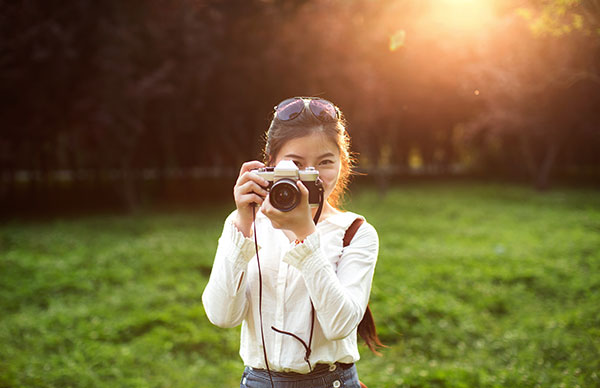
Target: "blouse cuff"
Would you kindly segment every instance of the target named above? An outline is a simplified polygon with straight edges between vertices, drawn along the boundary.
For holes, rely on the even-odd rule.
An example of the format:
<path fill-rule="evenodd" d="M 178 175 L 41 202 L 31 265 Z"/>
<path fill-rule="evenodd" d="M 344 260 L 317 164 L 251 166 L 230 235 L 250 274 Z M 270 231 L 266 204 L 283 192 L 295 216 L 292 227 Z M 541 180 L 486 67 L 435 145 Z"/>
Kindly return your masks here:
<path fill-rule="evenodd" d="M 243 234 L 235 225 L 233 219 L 229 219 L 227 225 L 229 230 L 226 234 L 231 242 L 232 250 L 231 254 L 228 256 L 234 268 L 234 273 L 244 271 L 248 263 L 254 256 L 256 254 L 254 242 L 253 238 L 245 237 Z M 260 251 L 260 246 L 258 248 Z"/>
<path fill-rule="evenodd" d="M 303 243 L 298 244 L 286 253 L 282 260 L 288 264 L 293 266 L 302 272 L 307 272 L 312 273 L 327 265 L 329 263 L 322 257 L 324 256 L 318 254 L 320 247 L 320 238 L 319 233 L 316 231 L 304 239 Z"/>

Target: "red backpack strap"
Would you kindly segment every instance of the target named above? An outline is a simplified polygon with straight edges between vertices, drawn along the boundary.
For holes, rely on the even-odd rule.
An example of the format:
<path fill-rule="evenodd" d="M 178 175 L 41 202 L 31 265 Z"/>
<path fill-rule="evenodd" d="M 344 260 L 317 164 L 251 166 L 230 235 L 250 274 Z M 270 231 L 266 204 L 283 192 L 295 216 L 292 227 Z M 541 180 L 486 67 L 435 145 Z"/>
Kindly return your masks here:
<path fill-rule="evenodd" d="M 356 218 L 348 228 L 345 233 L 343 240 L 343 247 L 347 247 L 349 245 L 360 226 L 364 223 L 364 219 L 360 218 Z"/>

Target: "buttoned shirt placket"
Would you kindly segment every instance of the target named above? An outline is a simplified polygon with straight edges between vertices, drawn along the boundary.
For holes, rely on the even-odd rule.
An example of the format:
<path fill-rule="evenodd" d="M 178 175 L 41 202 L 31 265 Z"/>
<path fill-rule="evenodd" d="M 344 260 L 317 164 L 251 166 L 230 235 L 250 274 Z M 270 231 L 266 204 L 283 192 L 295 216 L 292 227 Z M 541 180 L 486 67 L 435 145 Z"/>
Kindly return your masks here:
<path fill-rule="evenodd" d="M 279 265 L 276 288 L 276 303 L 275 322 L 274 327 L 285 330 L 284 322 L 285 293 L 287 274 L 289 265 L 281 260 Z M 281 359 L 283 336 L 272 331 L 275 339 L 275 364 L 280 367 L 281 364 Z"/>

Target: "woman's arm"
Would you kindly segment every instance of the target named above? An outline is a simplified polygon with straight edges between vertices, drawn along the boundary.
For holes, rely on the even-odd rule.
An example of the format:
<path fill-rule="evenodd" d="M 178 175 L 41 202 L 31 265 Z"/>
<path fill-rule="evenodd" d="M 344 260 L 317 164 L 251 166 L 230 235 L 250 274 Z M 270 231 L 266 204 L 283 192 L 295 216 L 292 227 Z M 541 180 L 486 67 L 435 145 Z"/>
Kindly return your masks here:
<path fill-rule="evenodd" d="M 283 260 L 300 270 L 303 276 L 311 299 L 316 310 L 316 314 L 325 336 L 329 340 L 340 340 L 351 334 L 361 321 L 368 303 L 375 266 L 377 260 L 379 243 L 376 231 L 370 224 L 364 223 L 358 230 L 350 245 L 345 248 L 336 270 L 323 253 L 318 232 L 313 233 L 305 239 L 304 243 L 297 246 L 287 253 Z"/>
<path fill-rule="evenodd" d="M 246 297 L 246 275 L 248 263 L 255 254 L 255 247 L 253 241 L 245 236 L 233 225 L 237 215 L 235 210 L 227 219 L 219 242 L 209 281 L 202 295 L 203 304 L 209 320 L 217 326 L 226 328 L 238 326 L 245 316 L 248 303 Z"/>
<path fill-rule="evenodd" d="M 214 324 L 221 327 L 234 327 L 241 323 L 246 312 L 247 304 L 245 293 L 246 285 L 246 274 L 248 263 L 255 254 L 255 247 L 251 239 L 247 238 L 252 235 L 253 212 L 262 204 L 267 193 L 264 187 L 268 185 L 267 181 L 252 171 L 257 168 L 264 167 L 264 163 L 257 161 L 251 161 L 242 164 L 238 178 L 233 189 L 236 211 L 232 212 L 226 221 L 223 232 L 220 238 L 213 266 L 209 280 L 202 297 L 204 307 L 209 320 Z"/>

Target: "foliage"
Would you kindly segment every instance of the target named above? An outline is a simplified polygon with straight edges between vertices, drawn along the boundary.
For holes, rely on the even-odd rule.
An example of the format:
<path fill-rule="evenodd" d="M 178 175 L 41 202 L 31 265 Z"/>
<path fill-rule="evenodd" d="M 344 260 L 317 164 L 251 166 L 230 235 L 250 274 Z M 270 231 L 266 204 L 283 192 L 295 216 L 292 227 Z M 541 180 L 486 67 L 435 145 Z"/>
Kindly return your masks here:
<path fill-rule="evenodd" d="M 534 176 L 548 148 L 552 160 L 547 175 L 555 168 L 598 168 L 598 118 L 598 34 L 584 35 L 598 26 L 598 1 L 497 1 L 329 0 L 224 2 L 215 0 L 139 1 L 0 1 L 0 93 L 3 102 L 0 106 L 0 199 L 13 197 L 24 179 L 34 192 L 66 180 L 75 185 L 110 183 L 129 207 L 139 203 L 145 177 L 158 180 L 164 188 L 166 179 L 182 170 L 239 168 L 240 162 L 259 157 L 261 146 L 259 141 L 268 124 L 273 105 L 289 95 L 320 95 L 334 100 L 345 112 L 356 148 L 365 167 L 382 166 L 401 173 L 409 170 L 410 160 L 419 160 L 425 169 L 442 172 L 468 168 L 520 177 L 526 165 Z M 495 5 L 492 18 L 466 11 L 481 4 Z M 515 153 L 515 133 L 528 133 L 526 151 Z M 469 123 L 476 129 L 471 138 L 462 136 Z M 571 34 L 541 34 L 545 31 L 564 30 L 567 25 Z M 516 16 L 517 9 L 529 19 Z"/>
<path fill-rule="evenodd" d="M 382 245 L 370 302 L 382 337 L 389 347 L 381 358 L 372 356 L 364 346 L 358 368 L 362 380 L 374 387 L 554 387 L 597 386 L 600 382 L 599 288 L 600 284 L 600 197 L 592 190 L 562 189 L 540 194 L 523 187 L 504 185 L 423 184 L 393 188 L 384 199 L 366 187 L 356 191 L 347 207 L 365 215 L 378 231 Z M 49 221 L 14 221 L 0 225 L 0 386 L 71 387 L 231 387 L 238 385 L 242 367 L 238 354 L 239 329 L 217 329 L 206 320 L 200 298 L 210 272 L 217 239 L 230 205 L 213 205 L 196 212 L 126 216 L 100 216 Z"/>
<path fill-rule="evenodd" d="M 600 34 L 600 3 L 596 0 L 546 0 L 537 9 L 533 7 L 522 7 L 517 9 L 517 13 L 529 22 L 529 27 L 534 35 L 539 36 L 549 35 L 557 37 L 578 32 L 581 32 L 587 35 Z"/>
<path fill-rule="evenodd" d="M 485 106 L 476 118 L 467 124 L 476 135 L 470 134 L 497 151 L 485 154 L 488 164 L 504 164 L 504 169 L 521 170 L 527 173 L 536 187 L 543 189 L 549 186 L 551 172 L 558 163 L 566 163 L 590 151 L 584 144 L 598 137 L 597 127 L 599 122 L 590 112 L 600 103 L 600 78 L 598 74 L 597 54 L 600 47 L 600 35 L 592 31 L 599 25 L 600 5 L 595 1 L 584 2 L 579 0 L 553 0 L 538 2 L 531 2 L 531 6 L 519 8 L 494 25 L 483 40 L 489 44 L 479 47 L 481 60 L 469 67 L 473 76 L 481 86 L 478 95 Z M 504 163 L 508 159 L 512 159 L 515 163 Z"/>

